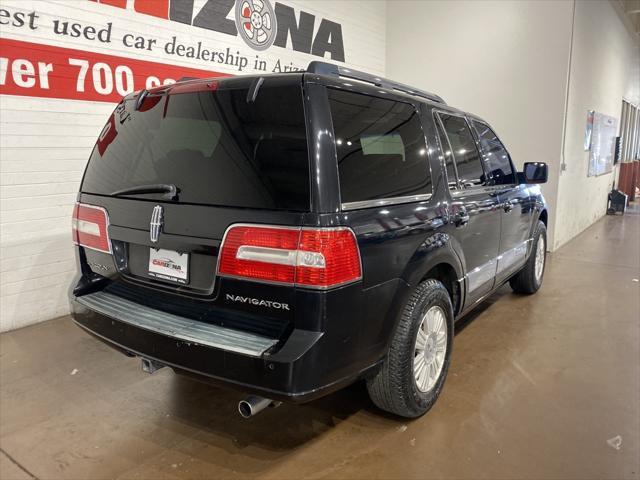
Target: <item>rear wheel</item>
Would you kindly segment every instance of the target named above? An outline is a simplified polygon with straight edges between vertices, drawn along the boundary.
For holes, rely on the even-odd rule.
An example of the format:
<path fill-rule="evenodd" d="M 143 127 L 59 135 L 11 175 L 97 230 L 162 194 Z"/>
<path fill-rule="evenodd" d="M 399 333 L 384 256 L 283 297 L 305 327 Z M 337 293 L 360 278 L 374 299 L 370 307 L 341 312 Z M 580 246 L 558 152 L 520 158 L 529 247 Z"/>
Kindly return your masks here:
<path fill-rule="evenodd" d="M 522 270 L 510 279 L 510 284 L 514 292 L 524 294 L 532 294 L 538 291 L 542 284 L 546 262 L 546 228 L 543 222 L 539 221 L 534 232 L 532 250 L 526 263 Z"/>
<path fill-rule="evenodd" d="M 449 294 L 441 282 L 432 279 L 425 281 L 418 285 L 406 304 L 390 346 L 389 352 L 378 374 L 367 382 L 368 391 L 372 400 L 379 408 L 404 417 L 417 417 L 427 412 L 435 402 L 441 391 L 449 368 L 453 335 L 453 311 Z"/>

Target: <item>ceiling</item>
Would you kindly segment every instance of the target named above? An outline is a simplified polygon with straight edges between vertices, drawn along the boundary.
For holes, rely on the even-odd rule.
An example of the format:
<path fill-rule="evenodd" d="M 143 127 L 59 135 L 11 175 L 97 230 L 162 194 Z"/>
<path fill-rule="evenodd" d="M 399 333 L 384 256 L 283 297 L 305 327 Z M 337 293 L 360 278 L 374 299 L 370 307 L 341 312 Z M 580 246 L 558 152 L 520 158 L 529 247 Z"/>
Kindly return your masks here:
<path fill-rule="evenodd" d="M 622 16 L 627 26 L 637 37 L 636 39 L 640 38 L 640 0 L 612 0 L 612 2 L 617 8 L 617 9 Z"/>

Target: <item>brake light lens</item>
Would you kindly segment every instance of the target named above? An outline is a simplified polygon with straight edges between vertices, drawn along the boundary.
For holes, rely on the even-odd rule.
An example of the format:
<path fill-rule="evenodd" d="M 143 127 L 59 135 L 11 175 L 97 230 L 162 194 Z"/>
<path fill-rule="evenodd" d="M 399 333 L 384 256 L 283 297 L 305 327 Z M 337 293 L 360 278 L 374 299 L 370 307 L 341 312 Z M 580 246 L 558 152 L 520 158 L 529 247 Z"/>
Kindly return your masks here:
<path fill-rule="evenodd" d="M 72 224 L 72 232 L 74 244 L 106 253 L 111 253 L 111 246 L 107 231 L 108 223 L 108 214 L 104 208 L 86 204 L 76 203 L 73 213 Z"/>
<path fill-rule="evenodd" d="M 295 266 L 290 259 L 295 255 L 301 230 L 266 227 L 237 226 L 229 229 L 226 234 L 221 249 L 219 264 L 219 274 L 285 283 L 295 283 Z"/>
<path fill-rule="evenodd" d="M 361 266 L 359 250 L 353 231 L 346 227 L 328 228 L 304 228 L 272 227 L 252 225 L 238 225 L 230 227 L 225 236 L 221 248 L 218 271 L 218 275 L 318 288 L 328 288 L 352 282 L 361 279 Z"/>
<path fill-rule="evenodd" d="M 331 229 L 327 230 L 313 229 L 302 229 L 298 250 L 299 254 L 299 260 L 296 279 L 296 283 L 300 285 L 329 287 L 361 279 L 360 257 L 357 243 L 354 233 L 349 229 Z"/>

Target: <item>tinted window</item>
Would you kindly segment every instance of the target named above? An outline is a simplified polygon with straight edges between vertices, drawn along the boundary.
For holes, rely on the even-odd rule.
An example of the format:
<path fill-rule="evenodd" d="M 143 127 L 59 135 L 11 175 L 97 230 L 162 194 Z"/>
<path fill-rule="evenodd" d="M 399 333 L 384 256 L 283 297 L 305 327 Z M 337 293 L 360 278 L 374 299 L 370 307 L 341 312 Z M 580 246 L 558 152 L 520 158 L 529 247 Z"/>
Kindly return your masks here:
<path fill-rule="evenodd" d="M 431 193 L 431 179 L 426 153 L 426 146 L 419 116 L 412 105 L 375 97 L 332 89 L 328 90 L 336 144 L 342 203 Z"/>
<path fill-rule="evenodd" d="M 453 154 L 451 151 L 447 138 L 437 118 L 436 117 L 435 122 L 442 150 L 446 168 L 447 178 L 448 184 L 450 189 L 457 189 L 457 176 L 454 163 Z"/>
<path fill-rule="evenodd" d="M 105 127 L 92 154 L 81 191 L 106 195 L 134 186 L 164 183 L 175 184 L 179 190 L 179 202 L 190 203 L 274 209 L 307 210 L 310 204 L 308 154 L 301 87 L 297 86 L 270 86 L 266 79 L 254 102 L 247 102 L 247 88 L 239 88 L 153 96 L 146 97 L 139 111 L 135 110 L 134 99 L 120 104 Z M 162 198 L 158 193 L 134 197 L 157 199 Z"/>
<path fill-rule="evenodd" d="M 481 122 L 471 120 L 478 136 L 480 144 L 484 154 L 485 162 L 489 176 L 491 176 L 494 184 L 510 184 L 515 183 L 515 178 L 508 153 L 496 135 L 489 126 Z"/>
<path fill-rule="evenodd" d="M 439 114 L 449 141 L 456 164 L 457 171 L 459 179 L 462 185 L 466 186 L 483 184 L 485 180 L 484 173 L 479 153 L 472 133 L 466 121 L 463 117 L 445 114 Z"/>

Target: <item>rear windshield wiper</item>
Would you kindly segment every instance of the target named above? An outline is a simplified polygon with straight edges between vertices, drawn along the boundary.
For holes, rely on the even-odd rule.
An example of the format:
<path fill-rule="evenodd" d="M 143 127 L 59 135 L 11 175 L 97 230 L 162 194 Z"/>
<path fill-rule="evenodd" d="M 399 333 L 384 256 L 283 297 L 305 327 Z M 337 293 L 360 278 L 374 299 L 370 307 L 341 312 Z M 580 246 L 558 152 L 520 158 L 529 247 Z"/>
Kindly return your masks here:
<path fill-rule="evenodd" d="M 112 192 L 111 195 L 116 196 L 151 194 L 158 193 L 163 193 L 165 197 L 171 200 L 177 199 L 177 197 L 179 190 L 174 184 L 151 184 L 149 185 L 141 185 L 123 189 Z"/>

